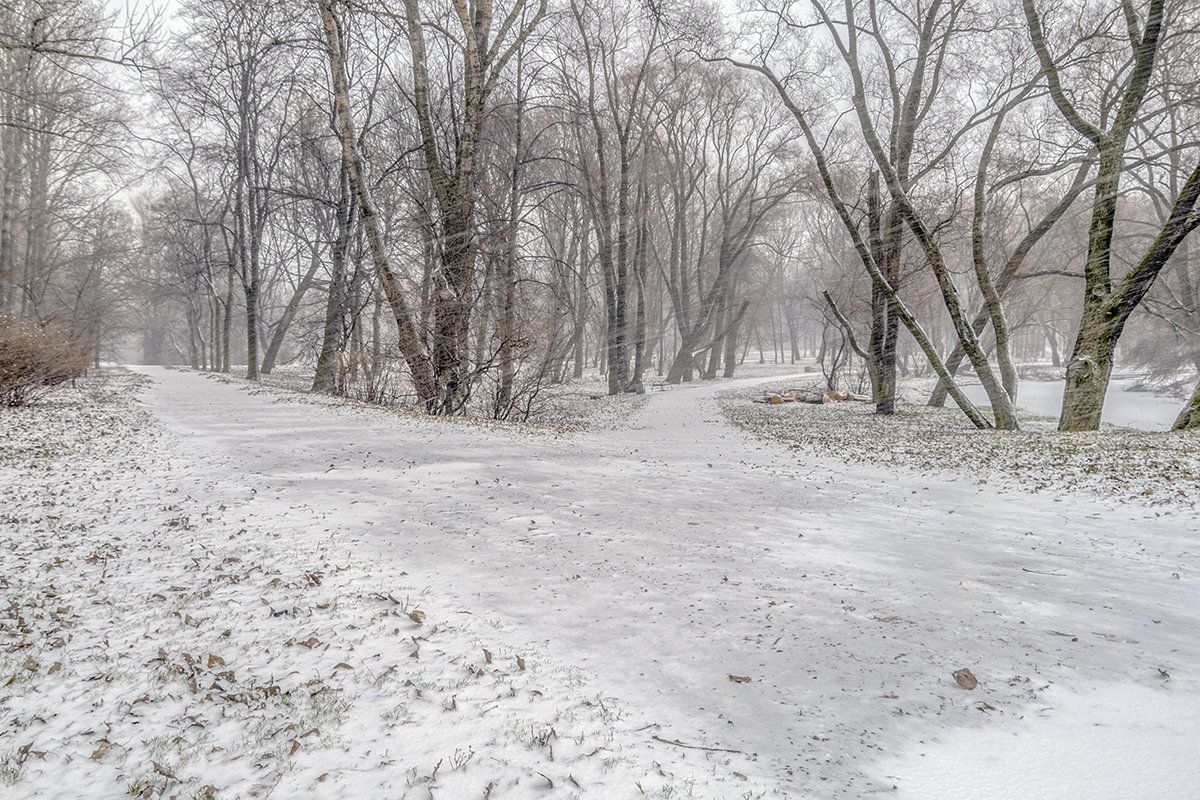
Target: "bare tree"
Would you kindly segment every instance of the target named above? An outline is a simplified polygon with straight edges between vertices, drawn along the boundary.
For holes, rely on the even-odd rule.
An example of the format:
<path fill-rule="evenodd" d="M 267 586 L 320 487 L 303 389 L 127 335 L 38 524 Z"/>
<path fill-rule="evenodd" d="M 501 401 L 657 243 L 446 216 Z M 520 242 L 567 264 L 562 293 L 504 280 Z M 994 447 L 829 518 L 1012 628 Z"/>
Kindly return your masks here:
<path fill-rule="evenodd" d="M 668 287 L 681 339 L 666 380 L 676 384 L 695 368 L 708 378 L 714 378 L 722 358 L 731 377 L 729 353 L 750 303 L 734 301 L 735 284 L 773 213 L 794 193 L 797 181 L 791 170 L 790 155 L 779 108 L 770 96 L 761 97 L 753 112 L 748 111 L 744 101 L 756 91 L 737 74 L 714 67 L 705 76 L 695 76 L 688 83 L 697 94 L 707 94 L 700 114 L 708 121 L 701 129 L 696 158 L 708 176 L 696 198 L 702 205 L 701 225 L 690 222 L 689 196 L 697 189 L 691 184 L 687 163 L 677 163 L 669 174 L 678 182 L 673 188 L 675 218 L 673 228 L 682 240 L 691 226 L 704 229 L 695 232 L 712 244 L 694 255 L 694 265 L 674 264 L 690 248 L 681 240 L 670 267 Z M 703 356 L 707 363 L 697 363 L 697 356 Z"/>
<path fill-rule="evenodd" d="M 102 336 L 114 328 L 120 308 L 105 291 L 119 271 L 111 268 L 126 260 L 119 255 L 131 247 L 132 228 L 126 215 L 119 212 L 111 197 L 125 184 L 131 153 L 127 145 L 128 114 L 120 100 L 108 63 L 121 60 L 107 32 L 113 20 L 97 5 L 76 0 L 17 0 L 5 4 L 0 21 L 0 314 L 58 323 L 98 355 Z"/>
<path fill-rule="evenodd" d="M 436 412 L 446 414 L 461 413 L 471 393 L 467 341 L 470 325 L 476 250 L 475 213 L 478 197 L 479 152 L 490 99 L 502 73 L 541 21 L 546 11 L 546 0 L 514 0 L 499 19 L 491 0 L 468 0 L 456 3 L 449 15 L 423 13 L 419 0 L 404 0 L 404 19 L 411 58 L 413 107 L 418 123 L 421 147 L 437 207 L 437 226 L 441 249 L 431 355 L 437 386 Z M 426 39 L 430 33 L 452 40 L 460 58 L 459 102 L 454 104 L 456 112 L 448 122 L 455 135 L 446 137 L 436 128 L 430 77 L 431 61 Z"/>
<path fill-rule="evenodd" d="M 1033 45 L 1043 69 L 1051 96 L 1066 122 L 1098 150 L 1098 167 L 1093 198 L 1079 329 L 1067 367 L 1067 378 L 1059 429 L 1066 431 L 1095 430 L 1099 427 L 1103 403 L 1112 369 L 1115 346 L 1131 314 L 1140 304 L 1177 248 L 1200 223 L 1196 208 L 1200 193 L 1200 161 L 1183 182 L 1158 233 L 1130 270 L 1113 280 L 1113 239 L 1118 220 L 1118 202 L 1132 136 L 1156 77 L 1155 65 L 1169 22 L 1166 0 L 1148 0 L 1140 16 L 1132 0 L 1124 0 L 1110 14 L 1124 21 L 1128 53 L 1111 88 L 1112 103 L 1102 101 L 1089 120 L 1078 95 L 1070 90 L 1063 79 L 1062 56 L 1052 52 L 1035 0 L 1023 0 L 1023 7 Z"/>
<path fill-rule="evenodd" d="M 912 180 L 889 153 L 888 147 L 881 142 L 869 109 L 858 49 L 859 33 L 852 2 L 846 1 L 847 20 L 835 22 L 819 3 L 814 2 L 820 22 L 829 30 L 836 51 L 847 66 L 852 81 L 851 98 L 864 140 L 905 225 L 913 232 L 937 279 L 955 329 L 988 391 L 1000 427 L 1016 427 L 1011 401 L 994 376 L 973 332 L 965 321 L 957 291 L 932 230 L 908 195 Z M 879 260 L 884 253 L 881 226 L 873 223 L 881 214 L 869 210 L 865 233 L 844 200 L 826 154 L 826 144 L 819 138 L 805 109 L 796 99 L 790 87 L 798 72 L 781 78 L 765 60 L 773 55 L 769 48 L 760 52 L 758 62 L 727 58 L 736 65 L 761 74 L 771 84 L 799 126 L 813 156 L 823 186 L 878 291 L 884 295 L 901 323 L 909 330 L 941 380 L 945 381 L 954 400 L 973 423 L 982 428 L 990 424 L 954 383 L 932 341 L 900 297 Z M 928 97 L 923 89 L 927 62 L 933 70 L 942 59 L 934 58 L 931 46 L 917 47 L 925 55 L 917 59 L 909 81 L 918 87 L 910 103 L 899 103 L 901 113 L 916 119 L 928 112 L 937 83 L 935 79 Z M 943 42 L 956 29 L 954 15 L 944 10 L 937 0 L 925 12 L 917 28 L 921 42 Z M 781 35 L 805 28 L 785 10 L 776 10 L 772 16 Z M 898 129 L 905 136 L 912 136 L 916 128 Z M 968 125 L 979 124 L 974 116 Z"/>
<path fill-rule="evenodd" d="M 334 0 L 316 0 L 323 27 L 326 52 L 329 62 L 339 135 L 349 185 L 353 193 L 363 228 L 372 256 L 376 272 L 392 312 L 397 327 L 399 348 L 410 370 L 415 390 L 426 409 L 432 412 L 438 410 L 439 394 L 432 363 L 423 346 L 414 322 L 413 314 L 390 264 L 370 189 L 365 180 L 365 171 L 352 116 L 348 81 L 345 69 L 346 60 L 343 27 L 334 9 Z"/>

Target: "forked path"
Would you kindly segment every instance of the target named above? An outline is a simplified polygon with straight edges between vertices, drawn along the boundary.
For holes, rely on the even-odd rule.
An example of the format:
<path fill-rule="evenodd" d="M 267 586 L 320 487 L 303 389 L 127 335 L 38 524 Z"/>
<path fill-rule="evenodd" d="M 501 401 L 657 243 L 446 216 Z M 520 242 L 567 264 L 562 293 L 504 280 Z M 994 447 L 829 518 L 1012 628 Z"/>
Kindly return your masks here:
<path fill-rule="evenodd" d="M 251 495 L 244 512 L 299 537 L 331 536 L 349 545 L 370 574 L 399 574 L 446 602 L 507 624 L 516 640 L 582 671 L 586 691 L 616 697 L 647 720 L 647 748 L 686 745 L 741 751 L 757 777 L 793 796 L 853 798 L 918 791 L 921 753 L 937 764 L 938 743 L 990 732 L 1036 739 L 1035 720 L 1087 724 L 1088 708 L 1135 696 L 1140 701 L 1114 723 L 1114 736 L 1143 721 L 1156 744 L 1199 724 L 1200 650 L 1194 611 L 1200 604 L 1200 527 L 1194 515 L 1112 504 L 1091 496 L 1025 496 L 967 480 L 846 466 L 757 440 L 726 424 L 714 399 L 730 382 L 654 394 L 616 430 L 560 436 L 461 423 L 415 420 L 376 410 L 336 406 L 181 372 L 145 368 L 154 381 L 142 397 L 149 409 L 183 437 L 189 454 Z M 1195 736 L 1162 754 L 1179 762 L 1154 796 L 1165 799 L 1200 779 Z M 1160 769 L 1143 761 L 1139 775 L 1095 761 L 1137 797 Z M 951 675 L 966 666 L 981 684 L 968 692 Z M 1169 718 L 1131 719 L 1160 700 Z"/>

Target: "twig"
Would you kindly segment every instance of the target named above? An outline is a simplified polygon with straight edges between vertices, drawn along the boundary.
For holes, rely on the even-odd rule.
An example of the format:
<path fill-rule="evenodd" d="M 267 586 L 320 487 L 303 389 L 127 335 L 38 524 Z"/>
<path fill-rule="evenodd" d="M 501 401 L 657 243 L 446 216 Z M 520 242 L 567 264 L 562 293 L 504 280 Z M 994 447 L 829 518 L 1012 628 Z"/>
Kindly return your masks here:
<path fill-rule="evenodd" d="M 721 752 L 742 754 L 741 750 L 712 747 L 709 747 L 686 744 L 678 740 L 673 740 L 665 739 L 657 735 L 652 735 L 653 739 L 660 742 L 685 748 L 713 752 Z"/>
<path fill-rule="evenodd" d="M 1059 573 L 1022 568 L 1022 571 L 1028 573 L 1044 575 L 1058 577 L 1066 577 L 1066 573 Z"/>
<path fill-rule="evenodd" d="M 861 358 L 869 362 L 872 358 L 860 345 L 855 335 L 852 325 L 844 315 L 835 302 L 828 290 L 823 290 L 822 294 L 834 316 L 838 324 L 845 332 L 850 345 L 856 354 Z"/>

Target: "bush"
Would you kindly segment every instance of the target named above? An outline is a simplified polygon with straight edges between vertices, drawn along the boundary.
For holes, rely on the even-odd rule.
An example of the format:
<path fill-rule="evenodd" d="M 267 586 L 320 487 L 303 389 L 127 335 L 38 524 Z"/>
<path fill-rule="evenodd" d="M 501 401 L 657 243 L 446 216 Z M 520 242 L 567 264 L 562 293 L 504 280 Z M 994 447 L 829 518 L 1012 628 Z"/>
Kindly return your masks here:
<path fill-rule="evenodd" d="M 40 326 L 28 321 L 0 317 L 0 403 L 9 406 L 23 405 L 44 396 L 65 382 L 81 376 L 86 370 L 90 360 L 90 349 L 75 342 L 65 330 L 50 326 Z"/>

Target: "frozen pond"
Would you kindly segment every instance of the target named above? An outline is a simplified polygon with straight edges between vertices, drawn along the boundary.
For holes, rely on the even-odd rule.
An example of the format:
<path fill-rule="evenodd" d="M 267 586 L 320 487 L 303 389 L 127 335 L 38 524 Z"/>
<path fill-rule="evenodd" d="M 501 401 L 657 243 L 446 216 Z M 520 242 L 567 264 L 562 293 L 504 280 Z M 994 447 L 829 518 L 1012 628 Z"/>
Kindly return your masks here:
<path fill-rule="evenodd" d="M 1150 431 L 1168 431 L 1184 405 L 1184 400 L 1157 396 L 1151 393 L 1130 390 L 1137 380 L 1130 378 L 1115 378 L 1110 383 L 1103 411 L 1103 421 L 1114 425 Z M 1018 392 L 1018 407 L 1023 410 L 1057 418 L 1061 412 L 1063 381 L 1020 381 Z M 963 384 L 964 391 L 973 402 L 987 404 L 987 397 L 980 383 Z"/>

